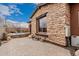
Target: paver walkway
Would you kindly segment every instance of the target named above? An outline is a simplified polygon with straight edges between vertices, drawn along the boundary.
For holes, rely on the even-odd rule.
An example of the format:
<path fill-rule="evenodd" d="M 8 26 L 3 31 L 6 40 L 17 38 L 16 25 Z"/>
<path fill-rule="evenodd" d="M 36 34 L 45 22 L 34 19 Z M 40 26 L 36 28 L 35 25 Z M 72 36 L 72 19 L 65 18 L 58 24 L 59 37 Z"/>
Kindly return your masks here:
<path fill-rule="evenodd" d="M 0 47 L 0 55 L 3 56 L 58 56 L 56 55 L 60 56 L 62 55 L 63 56 L 69 56 L 70 54 L 69 50 L 63 48 L 55 45 L 44 42 L 37 41 L 24 37 L 26 38 L 18 38 L 12 39 L 6 43 L 1 46 Z"/>

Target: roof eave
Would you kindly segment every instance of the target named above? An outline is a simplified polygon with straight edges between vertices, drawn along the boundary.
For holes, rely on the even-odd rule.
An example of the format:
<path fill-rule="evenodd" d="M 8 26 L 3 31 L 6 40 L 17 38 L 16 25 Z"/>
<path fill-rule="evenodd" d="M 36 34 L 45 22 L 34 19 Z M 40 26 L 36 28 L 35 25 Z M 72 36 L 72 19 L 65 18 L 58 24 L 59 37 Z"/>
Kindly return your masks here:
<path fill-rule="evenodd" d="M 48 3 L 42 3 L 38 4 L 38 5 L 36 9 L 33 13 L 31 17 L 29 18 L 32 18 L 35 14 L 39 8 L 47 4 Z"/>

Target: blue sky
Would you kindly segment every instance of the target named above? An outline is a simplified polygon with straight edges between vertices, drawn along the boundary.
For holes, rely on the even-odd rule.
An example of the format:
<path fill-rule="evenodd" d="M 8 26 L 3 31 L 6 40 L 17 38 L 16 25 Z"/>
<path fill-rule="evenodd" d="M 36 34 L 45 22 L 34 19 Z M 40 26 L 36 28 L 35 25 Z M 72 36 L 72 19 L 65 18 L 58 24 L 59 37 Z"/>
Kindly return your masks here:
<path fill-rule="evenodd" d="M 0 16 L 6 17 L 4 18 L 7 20 L 9 20 L 19 22 L 28 22 L 30 17 L 37 7 L 37 5 L 33 3 L 15 3 L 17 4 L 13 3 L 0 3 Z"/>

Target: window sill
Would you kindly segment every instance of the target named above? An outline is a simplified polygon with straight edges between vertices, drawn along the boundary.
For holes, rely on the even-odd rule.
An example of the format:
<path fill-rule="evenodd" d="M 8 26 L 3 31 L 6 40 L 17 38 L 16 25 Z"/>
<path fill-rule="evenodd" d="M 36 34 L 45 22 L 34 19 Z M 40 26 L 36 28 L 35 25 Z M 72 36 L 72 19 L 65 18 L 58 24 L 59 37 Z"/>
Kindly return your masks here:
<path fill-rule="evenodd" d="M 35 34 L 37 35 L 44 36 L 48 37 L 48 36 L 47 32 L 39 32 Z"/>

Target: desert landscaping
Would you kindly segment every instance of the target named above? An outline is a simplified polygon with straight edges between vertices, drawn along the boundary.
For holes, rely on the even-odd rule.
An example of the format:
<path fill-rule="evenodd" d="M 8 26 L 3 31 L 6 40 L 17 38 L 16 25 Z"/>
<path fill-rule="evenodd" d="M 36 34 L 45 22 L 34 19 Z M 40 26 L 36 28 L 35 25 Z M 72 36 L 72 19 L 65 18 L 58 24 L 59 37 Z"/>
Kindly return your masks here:
<path fill-rule="evenodd" d="M 26 4 L 28 3 L 20 4 L 13 4 L 15 3 L 10 4 L 6 3 L 8 4 L 2 3 L 4 4 L 0 4 L 0 10 L 1 8 L 0 13 L 0 56 L 79 56 L 79 26 L 78 28 L 79 24 L 79 20 L 77 15 L 79 15 L 79 4 L 77 3 L 78 4 L 62 3 L 41 3 L 35 4 L 37 3 L 32 3 Z"/>

